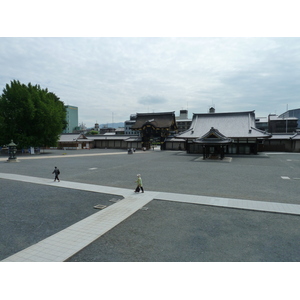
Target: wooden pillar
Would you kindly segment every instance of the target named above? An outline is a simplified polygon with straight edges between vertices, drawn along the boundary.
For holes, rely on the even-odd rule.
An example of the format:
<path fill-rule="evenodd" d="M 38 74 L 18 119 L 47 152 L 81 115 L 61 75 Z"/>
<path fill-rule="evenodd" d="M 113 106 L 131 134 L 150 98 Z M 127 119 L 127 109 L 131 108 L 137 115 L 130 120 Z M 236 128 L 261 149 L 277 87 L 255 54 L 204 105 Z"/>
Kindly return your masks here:
<path fill-rule="evenodd" d="M 224 148 L 221 144 L 220 148 L 221 146 L 220 153 L 221 151 L 220 155 L 221 161 L 224 157 Z"/>
<path fill-rule="evenodd" d="M 254 146 L 254 154 L 257 154 L 258 152 L 258 146 L 257 141 Z"/>

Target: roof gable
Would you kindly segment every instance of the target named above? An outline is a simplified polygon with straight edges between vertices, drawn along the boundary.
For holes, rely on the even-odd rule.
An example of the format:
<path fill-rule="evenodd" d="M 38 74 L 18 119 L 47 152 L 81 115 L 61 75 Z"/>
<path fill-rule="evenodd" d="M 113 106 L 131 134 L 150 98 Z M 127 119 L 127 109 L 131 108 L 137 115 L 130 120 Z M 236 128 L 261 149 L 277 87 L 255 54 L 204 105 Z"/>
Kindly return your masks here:
<path fill-rule="evenodd" d="M 218 131 L 218 130 L 213 127 L 211 127 L 211 129 L 206 134 L 201 137 L 201 139 L 222 139 L 227 138 L 222 134 Z"/>
<path fill-rule="evenodd" d="M 196 143 L 210 144 L 214 143 L 215 144 L 219 144 L 230 143 L 231 141 L 231 139 L 225 136 L 216 129 L 212 127 L 208 132 L 201 137 L 195 140 Z"/>

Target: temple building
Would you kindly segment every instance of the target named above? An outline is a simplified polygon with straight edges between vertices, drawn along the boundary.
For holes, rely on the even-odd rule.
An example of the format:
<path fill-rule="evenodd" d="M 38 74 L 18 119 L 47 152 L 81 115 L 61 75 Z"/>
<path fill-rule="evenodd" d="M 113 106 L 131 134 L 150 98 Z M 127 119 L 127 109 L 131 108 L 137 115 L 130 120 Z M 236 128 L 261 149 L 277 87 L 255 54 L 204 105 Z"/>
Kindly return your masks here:
<path fill-rule="evenodd" d="M 58 141 L 58 145 L 57 148 L 60 149 L 69 150 L 73 150 L 88 149 L 93 148 L 93 146 L 94 140 L 90 138 L 83 134 L 80 134 L 77 133 L 73 134 L 61 134 L 61 135 Z"/>
<path fill-rule="evenodd" d="M 258 144 L 264 140 L 271 137 L 272 135 L 255 127 L 255 111 L 220 113 L 215 113 L 215 109 L 211 109 L 209 113 L 193 114 L 193 117 L 191 127 L 186 131 L 176 135 L 176 138 L 186 140 L 186 153 L 202 153 L 204 158 L 224 158 L 225 154 L 257 154 L 258 150 Z"/>
<path fill-rule="evenodd" d="M 160 144 L 162 150 L 164 150 L 166 146 L 165 145 L 166 140 L 170 134 L 177 133 L 177 128 L 175 116 L 175 112 L 162 112 L 158 113 L 136 113 L 136 121 L 134 125 L 132 125 L 131 130 L 134 130 L 138 132 L 142 143 L 142 147 L 149 149 L 152 144 Z"/>

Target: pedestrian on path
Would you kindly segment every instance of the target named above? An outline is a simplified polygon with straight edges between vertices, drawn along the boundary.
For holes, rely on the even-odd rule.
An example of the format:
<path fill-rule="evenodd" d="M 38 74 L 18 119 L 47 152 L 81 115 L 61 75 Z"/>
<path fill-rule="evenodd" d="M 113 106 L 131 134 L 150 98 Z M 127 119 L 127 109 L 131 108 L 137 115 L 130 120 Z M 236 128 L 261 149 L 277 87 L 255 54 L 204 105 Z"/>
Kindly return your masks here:
<path fill-rule="evenodd" d="M 136 186 L 135 192 L 137 193 L 141 190 L 143 194 L 144 192 L 143 186 L 142 182 L 142 179 L 140 174 L 137 174 L 137 178 L 138 177 L 136 181 L 135 181 L 137 184 L 137 188 Z"/>
<path fill-rule="evenodd" d="M 58 182 L 60 182 L 60 178 L 59 180 L 58 176 L 60 173 L 59 169 L 55 166 L 55 168 L 53 172 L 51 173 L 56 175 L 55 176 L 54 181 L 58 180 Z"/>

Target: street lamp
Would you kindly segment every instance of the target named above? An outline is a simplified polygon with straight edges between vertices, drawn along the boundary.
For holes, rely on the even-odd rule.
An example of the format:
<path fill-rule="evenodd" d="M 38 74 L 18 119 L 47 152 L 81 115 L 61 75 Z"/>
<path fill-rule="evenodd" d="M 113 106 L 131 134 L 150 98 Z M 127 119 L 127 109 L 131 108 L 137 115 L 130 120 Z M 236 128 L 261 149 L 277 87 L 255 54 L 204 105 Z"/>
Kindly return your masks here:
<path fill-rule="evenodd" d="M 9 157 L 7 161 L 10 162 L 17 162 L 16 154 L 17 150 L 16 144 L 15 144 L 12 139 L 10 144 L 8 144 L 8 151 Z"/>

